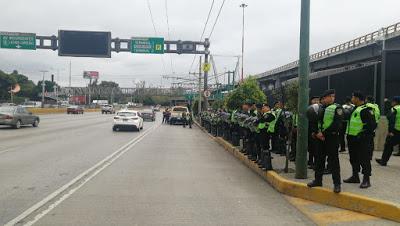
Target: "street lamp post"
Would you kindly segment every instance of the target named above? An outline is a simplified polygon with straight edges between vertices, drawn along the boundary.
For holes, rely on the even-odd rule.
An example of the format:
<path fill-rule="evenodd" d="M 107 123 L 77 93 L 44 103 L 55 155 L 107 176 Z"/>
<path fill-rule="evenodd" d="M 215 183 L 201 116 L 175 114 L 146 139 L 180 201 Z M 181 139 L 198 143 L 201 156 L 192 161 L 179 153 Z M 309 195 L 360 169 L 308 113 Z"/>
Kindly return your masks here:
<path fill-rule="evenodd" d="M 239 6 L 242 8 L 242 47 L 241 51 L 242 53 L 242 57 L 241 61 L 242 59 L 241 72 L 241 81 L 243 81 L 244 75 L 244 34 L 245 18 L 245 13 L 244 15 L 245 10 L 244 9 L 249 5 L 247 5 L 243 3 Z"/>
<path fill-rule="evenodd" d="M 299 80 L 298 111 L 299 115 L 298 130 L 296 160 L 296 172 L 295 177 L 299 179 L 303 179 L 307 178 L 307 161 L 308 139 L 308 121 L 306 115 L 309 97 L 309 76 L 310 72 L 309 63 L 309 47 L 310 25 L 310 0 L 301 0 L 301 11 L 300 34 L 299 73 Z"/>
<path fill-rule="evenodd" d="M 43 73 L 42 82 L 42 102 L 41 107 L 44 108 L 45 94 L 44 95 L 45 91 L 45 82 L 44 77 L 45 79 L 45 73 L 49 71 L 43 70 L 39 71 Z"/>

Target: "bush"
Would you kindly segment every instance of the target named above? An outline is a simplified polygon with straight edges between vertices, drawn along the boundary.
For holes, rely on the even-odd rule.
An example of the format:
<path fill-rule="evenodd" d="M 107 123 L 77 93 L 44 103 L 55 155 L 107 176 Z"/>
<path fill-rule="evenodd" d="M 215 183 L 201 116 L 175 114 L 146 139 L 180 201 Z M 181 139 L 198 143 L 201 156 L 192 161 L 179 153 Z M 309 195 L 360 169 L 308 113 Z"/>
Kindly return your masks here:
<path fill-rule="evenodd" d="M 266 101 L 266 97 L 254 78 L 248 77 L 250 78 L 245 79 L 243 83 L 241 84 L 235 89 L 230 93 L 228 95 L 225 99 L 225 107 L 229 109 L 230 110 L 232 110 L 240 108 L 243 103 L 247 100 L 258 103 L 265 103 Z"/>

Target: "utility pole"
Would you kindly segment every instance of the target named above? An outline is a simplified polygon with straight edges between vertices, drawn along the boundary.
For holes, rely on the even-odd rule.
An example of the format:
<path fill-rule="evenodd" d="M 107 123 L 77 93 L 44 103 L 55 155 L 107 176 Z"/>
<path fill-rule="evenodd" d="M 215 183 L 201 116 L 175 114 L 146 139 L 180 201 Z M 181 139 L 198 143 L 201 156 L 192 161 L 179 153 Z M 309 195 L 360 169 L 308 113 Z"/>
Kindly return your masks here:
<path fill-rule="evenodd" d="M 243 81 L 244 77 L 244 34 L 245 18 L 245 11 L 244 9 L 249 5 L 247 5 L 243 3 L 239 6 L 242 8 L 242 13 L 243 11 L 242 16 L 242 57 L 241 74 L 241 81 Z"/>
<path fill-rule="evenodd" d="M 296 172 L 295 177 L 298 179 L 307 179 L 307 161 L 308 139 L 308 121 L 306 115 L 307 108 L 309 100 L 309 76 L 310 72 L 309 63 L 309 48 L 310 26 L 310 0 L 301 0 L 301 12 L 300 45 L 300 50 L 299 57 L 300 61 L 299 68 L 299 81 L 298 110 L 299 116 L 298 129 L 296 160 Z"/>
<path fill-rule="evenodd" d="M 205 54 L 204 65 L 208 65 L 210 63 L 208 62 L 209 56 L 209 51 L 210 43 L 208 38 L 206 38 L 205 41 L 204 45 L 205 49 Z M 208 89 L 208 70 L 204 70 L 204 91 L 207 91 Z M 207 110 L 208 110 L 209 105 L 208 102 L 208 97 L 204 96 L 204 109 Z"/>
<path fill-rule="evenodd" d="M 69 66 L 69 87 L 71 87 L 71 76 L 72 78 L 71 72 L 72 68 L 71 61 L 70 59 Z"/>
<path fill-rule="evenodd" d="M 199 100 L 198 107 L 198 115 L 200 115 L 202 108 L 202 94 L 201 87 L 202 67 L 201 68 L 202 62 L 202 56 L 200 56 L 199 65 L 199 82 L 198 86 L 199 90 L 198 96 Z"/>
<path fill-rule="evenodd" d="M 45 82 L 44 77 L 45 79 L 45 73 L 49 71 L 43 70 L 39 71 L 43 73 L 42 82 L 42 102 L 41 107 L 44 108 L 45 94 Z"/>

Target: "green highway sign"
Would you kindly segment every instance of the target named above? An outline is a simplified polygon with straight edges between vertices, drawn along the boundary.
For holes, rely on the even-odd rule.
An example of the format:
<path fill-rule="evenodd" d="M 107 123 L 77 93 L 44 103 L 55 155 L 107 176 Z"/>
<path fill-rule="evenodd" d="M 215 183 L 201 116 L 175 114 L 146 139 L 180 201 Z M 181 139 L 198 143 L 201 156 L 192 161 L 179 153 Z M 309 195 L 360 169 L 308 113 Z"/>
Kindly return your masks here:
<path fill-rule="evenodd" d="M 36 49 L 36 34 L 32 33 L 20 33 L 4 32 L 0 32 L 0 48 L 17 49 L 37 50 Z"/>
<path fill-rule="evenodd" d="M 154 54 L 163 54 L 164 52 L 164 38 L 153 37 L 149 38 L 143 37 L 145 38 L 139 37 L 133 37 L 131 40 L 131 52 L 134 53 Z"/>

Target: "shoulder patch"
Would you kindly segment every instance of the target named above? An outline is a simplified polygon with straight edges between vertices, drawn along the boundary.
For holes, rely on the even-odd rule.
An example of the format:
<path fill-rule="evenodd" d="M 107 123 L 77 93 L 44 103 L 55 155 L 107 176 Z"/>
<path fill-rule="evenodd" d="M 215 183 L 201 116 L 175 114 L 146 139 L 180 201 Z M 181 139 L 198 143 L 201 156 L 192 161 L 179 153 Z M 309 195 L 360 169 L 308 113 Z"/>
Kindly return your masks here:
<path fill-rule="evenodd" d="M 343 109 L 341 108 L 337 108 L 336 113 L 337 111 L 337 114 L 341 116 L 342 114 L 343 116 Z"/>

